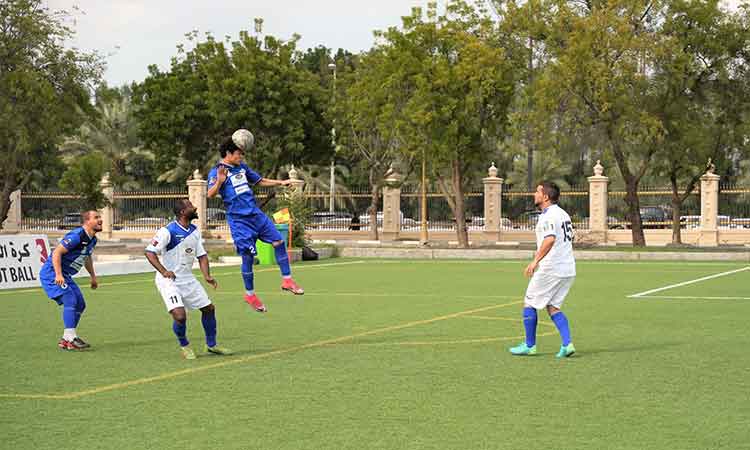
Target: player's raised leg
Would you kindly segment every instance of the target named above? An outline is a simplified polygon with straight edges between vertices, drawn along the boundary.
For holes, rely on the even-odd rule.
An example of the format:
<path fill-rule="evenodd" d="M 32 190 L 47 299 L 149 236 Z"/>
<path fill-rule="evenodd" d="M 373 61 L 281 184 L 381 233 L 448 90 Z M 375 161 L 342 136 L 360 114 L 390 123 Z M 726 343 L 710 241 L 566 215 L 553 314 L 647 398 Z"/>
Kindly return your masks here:
<path fill-rule="evenodd" d="M 304 294 L 304 289 L 295 282 L 292 278 L 290 265 L 287 251 L 284 245 L 284 241 L 276 241 L 272 243 L 273 244 L 277 263 L 281 271 L 282 281 L 281 289 L 292 293 L 296 295 L 300 295 Z"/>
<path fill-rule="evenodd" d="M 245 301 L 258 312 L 267 312 L 267 308 L 258 297 L 254 289 L 254 277 L 253 268 L 255 253 L 256 252 L 246 251 L 241 254 L 242 261 L 241 268 L 242 277 L 245 288 Z"/>

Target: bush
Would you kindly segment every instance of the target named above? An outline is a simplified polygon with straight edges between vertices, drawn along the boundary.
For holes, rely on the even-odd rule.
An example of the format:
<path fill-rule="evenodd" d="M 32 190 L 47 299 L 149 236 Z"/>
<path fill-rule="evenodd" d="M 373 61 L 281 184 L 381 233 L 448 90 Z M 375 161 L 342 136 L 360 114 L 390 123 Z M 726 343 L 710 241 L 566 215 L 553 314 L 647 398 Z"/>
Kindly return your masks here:
<path fill-rule="evenodd" d="M 307 203 L 303 195 L 288 191 L 278 198 L 276 204 L 278 210 L 285 208 L 289 209 L 292 220 L 292 235 L 290 238 L 293 247 L 300 248 L 308 244 L 308 239 L 305 231 L 307 226 L 310 222 L 312 217 L 312 209 Z"/>

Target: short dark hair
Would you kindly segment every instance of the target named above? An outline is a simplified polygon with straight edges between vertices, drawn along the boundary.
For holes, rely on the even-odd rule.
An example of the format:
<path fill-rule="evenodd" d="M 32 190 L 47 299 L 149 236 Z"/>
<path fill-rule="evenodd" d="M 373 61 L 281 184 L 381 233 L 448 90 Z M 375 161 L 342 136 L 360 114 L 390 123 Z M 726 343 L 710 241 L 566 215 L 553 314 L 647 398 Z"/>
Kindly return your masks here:
<path fill-rule="evenodd" d="M 179 217 L 182 211 L 186 206 L 187 208 L 187 204 L 190 200 L 189 199 L 181 198 L 176 201 L 174 207 L 174 211 L 175 215 Z"/>
<path fill-rule="evenodd" d="M 95 210 L 88 210 L 80 213 L 80 218 L 81 224 L 85 223 L 89 218 L 92 214 L 96 214 L 99 212 Z"/>
<path fill-rule="evenodd" d="M 539 184 L 542 188 L 545 195 L 547 195 L 552 203 L 558 203 L 560 194 L 560 188 L 556 183 L 548 181 L 544 181 Z"/>
<path fill-rule="evenodd" d="M 240 150 L 234 142 L 231 136 L 224 140 L 219 147 L 219 152 L 222 158 L 226 156 L 227 153 L 233 153 L 238 150 Z"/>

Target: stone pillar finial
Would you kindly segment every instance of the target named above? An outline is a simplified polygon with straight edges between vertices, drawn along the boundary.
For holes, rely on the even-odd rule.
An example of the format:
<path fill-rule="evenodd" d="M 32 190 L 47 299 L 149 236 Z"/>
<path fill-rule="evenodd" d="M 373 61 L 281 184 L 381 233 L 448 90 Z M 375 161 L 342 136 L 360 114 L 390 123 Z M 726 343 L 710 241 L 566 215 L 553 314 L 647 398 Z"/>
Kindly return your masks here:
<path fill-rule="evenodd" d="M 195 169 L 192 175 L 192 179 L 195 180 L 202 180 L 202 177 L 200 172 L 199 169 Z"/>
<path fill-rule="evenodd" d="M 288 171 L 289 179 L 294 180 L 298 180 L 298 172 L 295 168 L 293 164 L 292 163 L 291 169 Z"/>
<path fill-rule="evenodd" d="M 597 160 L 597 162 L 593 169 L 594 171 L 594 175 L 597 176 L 603 176 L 603 172 L 604 168 L 601 164 L 601 160 Z"/>
<path fill-rule="evenodd" d="M 496 178 L 497 176 L 498 170 L 496 166 L 495 165 L 494 160 L 491 164 L 491 165 L 488 170 L 488 176 L 491 178 Z"/>
<path fill-rule="evenodd" d="M 401 176 L 396 170 L 393 166 L 392 162 L 386 172 L 384 176 L 386 184 L 398 184 L 401 180 Z"/>

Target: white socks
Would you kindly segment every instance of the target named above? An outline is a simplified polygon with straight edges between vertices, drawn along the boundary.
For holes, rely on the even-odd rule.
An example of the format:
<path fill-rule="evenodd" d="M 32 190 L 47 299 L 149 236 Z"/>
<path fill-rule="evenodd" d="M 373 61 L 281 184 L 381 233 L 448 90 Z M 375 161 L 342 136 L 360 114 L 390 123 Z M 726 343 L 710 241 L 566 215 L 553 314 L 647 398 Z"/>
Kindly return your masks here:
<path fill-rule="evenodd" d="M 65 340 L 71 342 L 77 337 L 77 333 L 75 328 L 66 328 L 64 329 L 63 338 Z"/>

